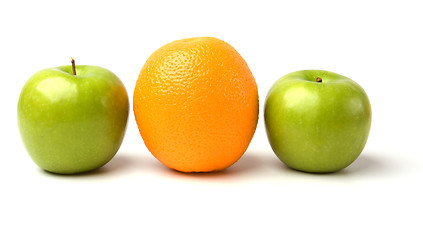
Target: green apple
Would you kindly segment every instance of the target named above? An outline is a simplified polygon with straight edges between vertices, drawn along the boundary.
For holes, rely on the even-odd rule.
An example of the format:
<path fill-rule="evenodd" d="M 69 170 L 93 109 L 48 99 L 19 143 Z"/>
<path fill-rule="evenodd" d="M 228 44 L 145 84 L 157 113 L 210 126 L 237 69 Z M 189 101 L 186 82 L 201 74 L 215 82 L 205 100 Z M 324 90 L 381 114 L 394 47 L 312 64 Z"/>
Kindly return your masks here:
<path fill-rule="evenodd" d="M 118 150 L 122 142 L 125 133 L 129 110 L 129 104 L 127 92 L 121 80 L 110 71 L 101 67 L 84 65 L 75 66 L 73 58 L 71 66 L 64 66 L 41 70 L 31 77 L 24 86 L 20 94 L 17 113 L 18 125 L 23 143 L 34 162 L 40 167 L 47 171 L 62 174 L 71 174 L 85 172 L 99 168 L 111 160 Z"/>
<path fill-rule="evenodd" d="M 272 148 L 279 159 L 291 168 L 306 172 L 332 172 L 340 170 L 351 164 L 360 154 L 364 148 L 368 138 L 371 124 L 371 107 L 368 97 L 362 87 L 352 80 L 344 76 L 331 72 L 319 70 L 304 70 L 288 74 L 279 79 L 270 89 L 265 102 L 264 117 L 267 135 Z"/>

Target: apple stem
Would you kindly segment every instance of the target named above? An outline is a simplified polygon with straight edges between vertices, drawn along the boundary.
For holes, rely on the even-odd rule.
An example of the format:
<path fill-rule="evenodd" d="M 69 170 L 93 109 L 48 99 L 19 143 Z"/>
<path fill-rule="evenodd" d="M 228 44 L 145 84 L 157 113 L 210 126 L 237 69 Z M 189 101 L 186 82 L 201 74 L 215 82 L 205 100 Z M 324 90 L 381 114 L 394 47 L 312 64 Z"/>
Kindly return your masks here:
<path fill-rule="evenodd" d="M 318 77 L 316 78 L 316 82 L 322 82 L 322 78 Z"/>
<path fill-rule="evenodd" d="M 75 61 L 71 56 L 72 70 L 73 75 L 76 75 Z"/>

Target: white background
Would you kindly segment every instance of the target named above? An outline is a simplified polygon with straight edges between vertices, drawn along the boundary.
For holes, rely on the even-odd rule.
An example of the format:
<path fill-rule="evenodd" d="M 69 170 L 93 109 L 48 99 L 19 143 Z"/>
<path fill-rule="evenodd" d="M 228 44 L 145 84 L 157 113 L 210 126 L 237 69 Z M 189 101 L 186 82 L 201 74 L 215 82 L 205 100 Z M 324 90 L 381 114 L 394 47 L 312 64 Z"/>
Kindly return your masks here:
<path fill-rule="evenodd" d="M 422 121 L 423 13 L 418 1 L 278 1 L 152 1 L 135 3 L 131 1 L 39 1 L 1 1 L 0 6 L 1 135 L 0 195 L 0 239 L 375 239 L 422 239 L 423 205 Z M 171 41 L 194 36 L 214 36 L 231 44 L 246 60 L 257 81 L 260 98 L 260 117 L 256 133 L 245 155 L 226 171 L 207 174 L 184 174 L 167 169 L 148 152 L 139 134 L 131 110 L 126 136 L 120 150 L 113 160 L 98 171 L 78 176 L 63 176 L 46 173 L 33 163 L 22 145 L 16 123 L 16 110 L 19 93 L 26 80 L 40 69 L 70 64 L 70 57 L 74 57 L 78 64 L 98 65 L 112 70 L 124 82 L 131 100 L 138 73 L 149 55 L 159 47 Z M 274 155 L 267 141 L 263 120 L 263 104 L 268 90 L 277 79 L 290 72 L 305 69 L 325 69 L 352 78 L 366 90 L 373 108 L 373 122 L 368 142 L 361 156 L 349 168 L 333 174 L 308 174 L 287 169 Z"/>

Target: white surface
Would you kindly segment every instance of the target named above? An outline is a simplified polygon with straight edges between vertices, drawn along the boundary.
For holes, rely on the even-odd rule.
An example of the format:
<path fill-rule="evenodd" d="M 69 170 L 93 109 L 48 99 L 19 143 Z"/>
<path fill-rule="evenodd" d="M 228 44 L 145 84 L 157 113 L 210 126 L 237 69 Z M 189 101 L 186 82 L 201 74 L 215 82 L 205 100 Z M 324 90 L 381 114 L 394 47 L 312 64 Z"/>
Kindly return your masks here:
<path fill-rule="evenodd" d="M 180 1 L 137 3 L 126 1 L 73 1 L 62 3 L 55 1 L 5 1 L 0 3 L 1 42 L 0 46 L 1 92 L 1 145 L 2 152 L 0 182 L 0 239 L 374 239 L 421 239 L 423 166 L 422 161 L 422 68 L 423 44 L 422 30 L 423 17 L 418 1 L 296 1 L 278 4 L 268 1 L 235 2 L 225 1 Z M 33 164 L 21 143 L 16 124 L 16 109 L 19 93 L 26 80 L 40 69 L 68 64 L 71 56 L 80 64 L 100 65 L 114 71 L 126 85 L 130 99 L 140 69 L 150 54 L 162 45 L 174 40 L 194 36 L 214 36 L 226 41 L 236 48 L 248 63 L 257 81 L 260 97 L 260 118 L 256 133 L 245 155 L 234 165 L 223 172 L 207 174 L 183 174 L 168 169 L 155 160 L 146 148 L 137 130 L 132 111 L 123 145 L 114 159 L 99 171 L 79 176 L 61 176 L 46 173 Z M 365 89 L 372 103 L 373 113 L 372 129 L 367 145 L 359 159 L 346 169 L 334 174 L 307 174 L 287 169 L 274 155 L 267 141 L 263 120 L 263 105 L 267 91 L 278 78 L 290 72 L 305 69 L 320 69 L 329 70 L 352 78 Z"/>

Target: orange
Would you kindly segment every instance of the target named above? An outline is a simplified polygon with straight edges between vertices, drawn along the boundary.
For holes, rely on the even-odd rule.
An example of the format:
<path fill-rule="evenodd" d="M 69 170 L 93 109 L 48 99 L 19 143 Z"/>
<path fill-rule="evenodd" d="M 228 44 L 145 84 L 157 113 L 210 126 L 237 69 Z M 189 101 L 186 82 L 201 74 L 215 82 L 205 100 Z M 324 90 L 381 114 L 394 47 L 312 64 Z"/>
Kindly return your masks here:
<path fill-rule="evenodd" d="M 158 49 L 148 58 L 139 75 L 135 88 L 133 100 L 133 108 L 139 131 L 149 151 L 161 162 L 168 167 L 183 172 L 205 172 L 221 170 L 230 166 L 238 160 L 245 152 L 254 134 L 258 119 L 258 92 L 255 80 L 249 68 L 244 60 L 234 48 L 224 41 L 210 37 L 200 37 L 178 40 L 167 44 Z"/>

